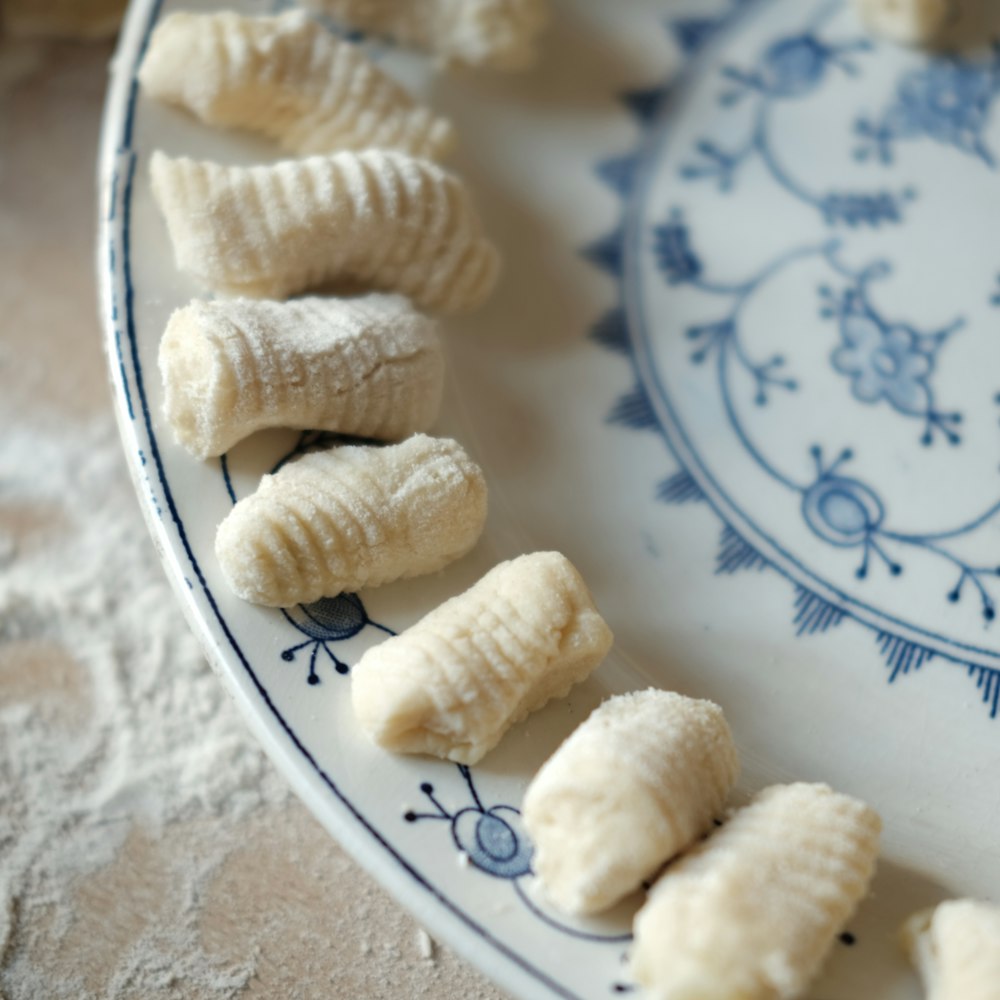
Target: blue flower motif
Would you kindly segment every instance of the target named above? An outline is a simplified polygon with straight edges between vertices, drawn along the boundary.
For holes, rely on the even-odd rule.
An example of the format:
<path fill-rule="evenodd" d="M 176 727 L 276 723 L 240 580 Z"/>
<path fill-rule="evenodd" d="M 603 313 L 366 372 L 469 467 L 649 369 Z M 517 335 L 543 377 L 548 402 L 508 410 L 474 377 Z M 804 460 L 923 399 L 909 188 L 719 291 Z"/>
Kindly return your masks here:
<path fill-rule="evenodd" d="M 408 811 L 403 815 L 406 821 L 412 823 L 424 820 L 444 820 L 450 823 L 453 842 L 475 868 L 496 878 L 514 880 L 530 874 L 533 846 L 522 826 L 519 809 L 502 803 L 486 808 L 476 789 L 470 768 L 464 765 L 458 765 L 473 804 L 451 813 L 436 796 L 434 786 L 426 782 L 419 787 L 434 808 L 433 812 Z"/>
<path fill-rule="evenodd" d="M 982 137 L 989 123 L 993 103 L 1000 92 L 1000 52 L 993 60 L 986 64 L 953 59 L 934 61 L 925 67 L 906 73 L 899 82 L 894 100 L 878 122 L 864 117 L 857 122 L 856 131 L 863 141 L 857 155 L 863 159 L 874 151 L 883 163 L 892 163 L 894 141 L 925 137 L 981 159 L 987 166 L 994 167 L 997 161 Z"/>
<path fill-rule="evenodd" d="M 899 106 L 903 115 L 929 137 L 978 155 L 992 165 L 993 157 L 982 143 L 981 135 L 998 88 L 994 70 L 988 72 L 961 62 L 937 62 L 905 78 L 899 88 Z"/>
<path fill-rule="evenodd" d="M 953 445 L 961 443 L 957 427 L 963 422 L 961 413 L 940 411 L 937 407 L 931 382 L 938 353 L 951 336 L 965 324 L 961 317 L 938 331 L 923 332 L 904 322 L 892 322 L 879 312 L 868 297 L 867 286 L 872 279 L 885 273 L 884 268 L 874 265 L 854 279 L 854 286 L 838 294 L 828 286 L 820 287 L 822 317 L 837 319 L 841 343 L 830 355 L 833 368 L 850 379 L 852 395 L 859 401 L 871 405 L 885 399 L 903 417 L 922 418 L 926 424 L 920 443 L 931 445 L 937 432 Z"/>
<path fill-rule="evenodd" d="M 372 620 L 368 615 L 360 598 L 354 593 L 343 593 L 335 597 L 322 599 L 310 605 L 298 605 L 281 611 L 286 620 L 308 638 L 302 642 L 285 649 L 280 656 L 286 662 L 294 661 L 297 651 L 310 648 L 309 669 L 306 681 L 311 685 L 320 684 L 320 678 L 316 670 L 316 663 L 320 648 L 325 652 L 339 674 L 348 674 L 349 666 L 338 658 L 328 643 L 350 639 L 369 625 L 393 636 L 393 630 Z"/>
<path fill-rule="evenodd" d="M 862 313 L 845 316 L 841 329 L 844 344 L 834 350 L 831 358 L 834 369 L 850 377 L 852 393 L 860 401 L 871 404 L 885 398 L 896 410 L 905 414 L 924 415 L 931 407 L 931 394 L 926 380 L 932 368 L 931 359 L 920 348 L 918 334 L 903 325 L 883 329 L 875 319 Z"/>

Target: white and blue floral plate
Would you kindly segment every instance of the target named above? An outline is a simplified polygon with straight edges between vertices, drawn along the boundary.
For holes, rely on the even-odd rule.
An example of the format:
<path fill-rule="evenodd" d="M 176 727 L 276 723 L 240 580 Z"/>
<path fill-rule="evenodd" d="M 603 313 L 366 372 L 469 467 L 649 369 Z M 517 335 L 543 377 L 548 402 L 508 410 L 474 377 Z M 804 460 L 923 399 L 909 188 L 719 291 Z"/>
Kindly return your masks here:
<path fill-rule="evenodd" d="M 218 461 L 197 463 L 175 444 L 163 419 L 155 351 L 169 313 L 200 291 L 175 270 L 165 228 L 150 194 L 146 162 L 154 149 L 243 163 L 277 158 L 269 145 L 211 129 L 142 97 L 134 71 L 155 21 L 180 3 L 135 0 L 124 30 L 108 100 L 102 157 L 99 267 L 109 354 L 123 441 L 152 533 L 195 632 L 264 746 L 328 829 L 433 931 L 518 997 L 603 998 L 631 990 L 624 958 L 635 899 L 600 920 L 570 921 L 553 912 L 536 886 L 517 808 L 532 772 L 606 693 L 655 684 L 722 703 L 744 756 L 743 794 L 777 780 L 822 780 L 872 802 L 885 818 L 884 857 L 873 894 L 850 924 L 810 1000 L 914 1000 L 919 988 L 894 943 L 895 926 L 912 910 L 953 894 L 1000 898 L 1000 244 L 1000 54 L 988 46 L 958 58 L 933 58 L 869 40 L 843 0 L 567 0 L 557 3 L 541 66 L 523 77 L 436 73 L 419 57 L 378 50 L 386 65 L 457 122 L 463 141 L 455 166 L 469 180 L 508 263 L 497 297 L 481 314 L 449 324 L 450 383 L 441 432 L 456 435 L 484 465 L 492 488 L 489 529 L 475 552 L 441 575 L 283 611 L 246 606 L 225 589 L 211 551 L 216 524 L 261 475 L 316 442 L 317 435 L 262 433 Z M 349 706 L 349 667 L 366 648 L 466 587 L 498 559 L 537 548 L 561 548 L 578 564 L 618 637 L 613 655 L 590 682 L 513 730 L 499 749 L 474 769 L 381 753 L 358 734 Z"/>

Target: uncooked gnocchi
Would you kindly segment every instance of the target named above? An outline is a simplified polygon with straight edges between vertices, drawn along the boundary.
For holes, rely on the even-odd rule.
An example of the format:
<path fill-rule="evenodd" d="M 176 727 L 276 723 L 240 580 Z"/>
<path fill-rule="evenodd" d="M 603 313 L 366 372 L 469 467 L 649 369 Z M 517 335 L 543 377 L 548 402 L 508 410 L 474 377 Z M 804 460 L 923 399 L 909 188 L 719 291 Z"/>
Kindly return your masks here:
<path fill-rule="evenodd" d="M 284 303 L 261 300 L 195 301 L 172 314 L 160 345 L 159 363 L 164 389 L 164 411 L 179 442 L 198 458 L 219 455 L 250 433 L 269 426 L 330 431 L 392 441 L 429 428 L 437 416 L 444 380 L 444 359 L 435 322 L 417 312 L 401 297 L 377 294 L 355 299 L 302 299 Z"/>
<path fill-rule="evenodd" d="M 367 651 L 352 671 L 352 701 L 361 728 L 378 744 L 390 750 L 407 753 L 425 753 L 472 765 L 495 747 L 509 727 L 554 698 L 561 697 L 596 668 L 609 650 L 613 636 L 594 606 L 584 581 L 570 562 L 559 553 L 542 551 L 499 564 L 466 592 L 444 603 L 404 632 Z"/>
<path fill-rule="evenodd" d="M 359 29 L 388 37 L 465 64 L 507 70 L 521 70 L 534 63 L 537 37 L 548 19 L 546 0 L 307 0 L 307 4 Z"/>
<path fill-rule="evenodd" d="M 822 785 L 800 783 L 766 788 L 722 827 L 665 872 L 636 917 L 631 971 L 650 997 L 667 1000 L 791 1000 L 801 995 L 818 971 L 836 936 L 866 893 L 874 871 L 881 825 L 878 815 L 865 804 Z"/>
<path fill-rule="evenodd" d="M 178 267 L 212 289 L 230 294 L 281 298 L 329 283 L 351 283 L 375 290 L 400 292 L 410 297 L 419 308 L 451 313 L 480 305 L 494 285 L 500 263 L 497 251 L 485 238 L 463 182 L 431 162 L 391 151 L 365 150 L 250 167 L 230 166 L 154 153 L 150 165 L 153 193 L 166 219 Z"/>
<path fill-rule="evenodd" d="M 257 604 L 285 607 L 399 579 L 434 572 L 468 552 L 480 536 L 486 518 L 487 494 L 482 472 L 456 441 L 417 435 L 392 446 L 345 446 L 305 455 L 264 478 L 255 493 L 239 501 L 218 528 L 215 550 L 225 578 L 237 596 Z"/>
<path fill-rule="evenodd" d="M 738 755 L 722 710 L 714 703 L 654 689 L 608 699 L 565 741 L 541 769 L 528 788 L 522 807 L 523 820 L 535 846 L 533 866 L 551 900 L 561 909 L 572 914 L 594 913 L 613 905 L 709 829 L 739 775 Z"/>
<path fill-rule="evenodd" d="M 937 39 L 947 25 L 956 8 L 955 0 L 853 0 L 860 16 L 870 30 L 891 40 L 905 44 L 927 44 Z"/>
<path fill-rule="evenodd" d="M 955 900 L 916 914 L 907 921 L 901 932 L 902 943 L 924 981 L 926 1000 L 1000 1000 L 1000 906 L 973 900 Z"/>
<path fill-rule="evenodd" d="M 374 65 L 359 47 L 338 39 L 300 10 L 273 17 L 247 17 L 228 10 L 209 14 L 178 12 L 168 15 L 156 27 L 139 72 L 140 83 L 149 96 L 183 107 L 210 125 L 256 130 L 278 141 L 283 148 L 298 154 L 329 153 L 340 149 L 391 148 L 431 159 L 441 158 L 454 147 L 454 132 L 449 122 L 418 106 L 404 89 Z"/>

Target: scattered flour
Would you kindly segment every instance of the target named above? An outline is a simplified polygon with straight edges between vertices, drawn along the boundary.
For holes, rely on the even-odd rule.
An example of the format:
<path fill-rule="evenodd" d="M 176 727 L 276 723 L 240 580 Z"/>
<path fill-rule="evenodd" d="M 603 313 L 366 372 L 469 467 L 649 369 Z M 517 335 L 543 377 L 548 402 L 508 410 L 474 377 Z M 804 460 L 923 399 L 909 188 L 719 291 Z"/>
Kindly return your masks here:
<path fill-rule="evenodd" d="M 310 1000 L 324 997 L 501 1000 L 498 994 L 426 934 L 360 871 L 286 790 L 203 660 L 174 599 L 147 536 L 110 418 L 83 429 L 45 428 L 10 419 L 0 440 L 0 997 L 12 1000 Z"/>
<path fill-rule="evenodd" d="M 21 932 L 45 922 L 50 939 L 68 935 L 74 923 L 71 887 L 75 880 L 113 862 L 134 826 L 159 837 L 167 826 L 223 815 L 230 826 L 265 804 L 281 802 L 288 794 L 255 745 L 197 648 L 158 564 L 122 466 L 119 446 L 109 420 L 84 431 L 69 429 L 56 436 L 9 422 L 0 441 L 0 652 L 0 670 L 5 681 L 0 708 L 0 949 L 4 957 L 0 986 L 14 996 L 30 995 L 19 984 L 43 985 L 31 957 L 36 948 Z M 175 921 L 158 922 L 133 945 L 127 961 L 112 972 L 107 995 L 115 997 L 174 984 L 182 997 L 186 978 L 198 975 L 222 995 L 231 995 L 252 973 L 252 960 L 237 967 L 215 968 L 197 946 L 195 900 L 214 863 L 181 867 L 174 873 L 190 903 Z M 63 981 L 44 984 L 49 998 L 82 996 L 81 984 Z M 12 683 L 14 676 L 34 666 L 36 681 Z M 60 677 L 41 664 L 64 663 Z M 51 908 L 47 922 L 29 910 Z"/>

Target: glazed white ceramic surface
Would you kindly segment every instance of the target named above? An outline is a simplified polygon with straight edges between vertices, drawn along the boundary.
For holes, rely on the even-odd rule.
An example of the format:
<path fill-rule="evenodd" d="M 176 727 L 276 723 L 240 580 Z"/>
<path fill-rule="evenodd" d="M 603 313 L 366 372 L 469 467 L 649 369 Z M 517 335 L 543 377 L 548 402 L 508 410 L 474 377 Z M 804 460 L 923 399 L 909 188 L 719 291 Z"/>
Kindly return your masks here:
<path fill-rule="evenodd" d="M 423 57 L 374 48 L 382 63 L 457 123 L 463 146 L 453 165 L 469 182 L 507 264 L 497 295 L 479 314 L 447 323 L 450 377 L 440 432 L 458 437 L 484 466 L 492 492 L 488 531 L 473 553 L 441 574 L 285 612 L 246 605 L 227 592 L 211 552 L 215 528 L 234 501 L 301 443 L 297 432 L 257 434 L 220 461 L 197 462 L 175 444 L 162 416 L 156 349 L 169 313 L 203 291 L 175 270 L 166 230 L 149 191 L 148 160 L 154 149 L 245 164 L 278 158 L 264 141 L 212 129 L 144 98 L 133 81 L 152 24 L 170 10 L 213 5 L 135 0 L 113 68 L 100 169 L 101 219 L 98 259 L 110 365 L 124 445 L 150 529 L 193 628 L 262 743 L 324 825 L 438 936 L 518 997 L 609 997 L 630 989 L 624 958 L 635 899 L 600 919 L 573 922 L 553 912 L 536 886 L 517 809 L 532 772 L 606 694 L 655 684 L 722 703 L 744 758 L 740 796 L 777 780 L 820 780 L 870 801 L 885 817 L 884 856 L 875 886 L 810 996 L 813 1000 L 915 1000 L 920 990 L 893 942 L 896 926 L 911 910 L 956 893 L 1000 898 L 996 829 L 1000 828 L 1000 626 L 993 611 L 1000 592 L 1000 247 L 995 222 L 1000 204 L 1000 69 L 992 53 L 935 59 L 867 40 L 846 3 L 803 0 L 568 0 L 556 3 L 539 68 L 523 76 L 438 72 Z M 349 668 L 366 648 L 465 588 L 502 557 L 555 547 L 579 566 L 617 637 L 614 653 L 588 683 L 519 726 L 472 772 L 431 759 L 388 756 L 362 738 L 350 713 Z"/>

